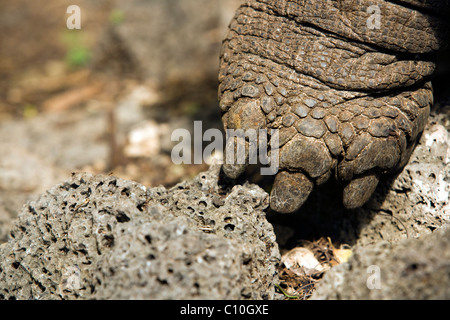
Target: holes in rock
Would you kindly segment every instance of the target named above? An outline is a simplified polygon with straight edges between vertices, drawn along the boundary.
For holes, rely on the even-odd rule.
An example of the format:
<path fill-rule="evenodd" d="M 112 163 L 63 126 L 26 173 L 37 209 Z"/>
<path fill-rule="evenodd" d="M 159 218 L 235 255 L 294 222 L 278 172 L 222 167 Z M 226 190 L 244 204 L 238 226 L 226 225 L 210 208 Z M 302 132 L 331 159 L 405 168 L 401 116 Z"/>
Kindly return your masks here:
<path fill-rule="evenodd" d="M 37 215 L 37 213 L 34 207 L 30 206 L 28 206 L 28 209 L 31 214 L 36 215 Z"/>
<path fill-rule="evenodd" d="M 80 248 L 82 249 L 79 249 L 76 251 L 86 256 L 88 255 L 88 251 L 84 248 Z"/>
<path fill-rule="evenodd" d="M 75 189 L 76 189 L 81 185 L 75 184 L 77 183 L 72 183 L 71 185 L 70 183 L 70 188 Z"/>
<path fill-rule="evenodd" d="M 146 206 L 146 202 L 141 202 L 143 203 L 139 203 L 137 206 L 137 209 L 141 212 L 143 212 Z"/>
<path fill-rule="evenodd" d="M 248 256 L 244 256 L 242 261 L 243 265 L 247 265 L 250 264 L 250 263 L 252 259 L 252 258 Z"/>
<path fill-rule="evenodd" d="M 147 255 L 147 257 L 148 260 L 152 260 L 156 259 L 156 256 L 154 254 L 151 254 Z"/>
<path fill-rule="evenodd" d="M 100 215 L 111 214 L 111 212 L 107 209 L 100 209 L 99 212 Z"/>
<path fill-rule="evenodd" d="M 65 245 L 63 248 L 59 249 L 61 251 L 65 254 L 66 254 L 70 251 Z"/>
<path fill-rule="evenodd" d="M 195 282 L 193 285 L 193 288 L 191 292 L 192 292 L 192 296 L 198 296 L 200 293 L 200 287 L 199 283 Z"/>
<path fill-rule="evenodd" d="M 210 263 L 216 260 L 216 257 L 215 257 L 207 254 L 203 256 L 203 260 L 207 262 L 208 263 Z"/>
<path fill-rule="evenodd" d="M 224 231 L 230 232 L 234 231 L 235 227 L 235 225 L 233 224 L 228 223 L 230 224 L 225 225 L 224 229 L 226 230 Z"/>
<path fill-rule="evenodd" d="M 147 235 L 144 237 L 148 244 L 151 244 L 152 243 L 152 239 L 150 235 Z"/>
<path fill-rule="evenodd" d="M 176 282 L 180 282 L 183 281 L 184 277 L 185 276 L 181 273 L 179 272 L 175 272 L 173 276 Z"/>
<path fill-rule="evenodd" d="M 106 235 L 104 236 L 102 241 L 104 246 L 110 248 L 114 246 L 114 236 L 110 235 Z"/>
<path fill-rule="evenodd" d="M 431 173 L 428 177 L 430 182 L 433 182 L 431 183 L 435 182 L 436 178 L 436 175 L 433 173 Z"/>
<path fill-rule="evenodd" d="M 403 272 L 407 274 L 415 272 L 421 269 L 423 269 L 424 265 L 420 263 L 411 263 Z"/>
<path fill-rule="evenodd" d="M 90 187 L 85 191 L 80 192 L 81 195 L 84 195 L 88 197 L 92 194 L 92 191 Z"/>
<path fill-rule="evenodd" d="M 130 195 L 130 190 L 128 188 L 124 188 L 123 190 L 122 188 L 121 195 L 123 195 L 129 197 Z"/>
<path fill-rule="evenodd" d="M 52 228 L 51 224 L 47 223 L 46 222 L 45 227 L 46 231 L 50 233 L 52 229 Z M 22 230 L 25 231 L 27 230 Z"/>
<path fill-rule="evenodd" d="M 157 281 L 162 285 L 168 285 L 168 281 L 166 279 L 162 279 L 158 277 L 157 276 Z"/>
<path fill-rule="evenodd" d="M 120 223 L 124 223 L 130 221 L 130 218 L 124 213 L 126 212 L 120 211 L 119 210 L 116 216 L 117 221 Z"/>
<path fill-rule="evenodd" d="M 203 200 L 199 202 L 199 206 L 202 210 L 203 209 L 207 207 L 207 205 L 206 201 L 203 201 Z"/>
<path fill-rule="evenodd" d="M 33 279 L 35 284 L 38 285 L 38 286 L 41 291 L 41 292 L 45 292 L 46 291 L 46 287 L 43 285 L 38 281 L 34 279 Z"/>
<path fill-rule="evenodd" d="M 224 220 L 225 223 L 230 223 L 232 221 L 232 217 L 225 217 Z"/>
<path fill-rule="evenodd" d="M 201 215 L 199 218 L 201 224 L 200 227 L 202 228 L 213 229 L 215 226 L 215 220 L 202 217 Z"/>
<path fill-rule="evenodd" d="M 113 180 L 108 183 L 108 187 L 113 187 L 113 188 L 117 187 L 117 180 Z"/>
<path fill-rule="evenodd" d="M 15 269 L 18 269 L 20 265 L 20 262 L 16 262 L 18 261 L 14 262 L 10 265 Z"/>

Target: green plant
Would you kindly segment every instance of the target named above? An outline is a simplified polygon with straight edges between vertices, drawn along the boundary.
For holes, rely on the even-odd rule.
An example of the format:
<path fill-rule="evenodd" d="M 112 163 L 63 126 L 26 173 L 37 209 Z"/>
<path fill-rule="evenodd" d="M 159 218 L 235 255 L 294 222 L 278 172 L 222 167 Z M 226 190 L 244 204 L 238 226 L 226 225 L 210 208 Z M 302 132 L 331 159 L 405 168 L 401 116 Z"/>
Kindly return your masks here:
<path fill-rule="evenodd" d="M 66 53 L 65 60 L 67 64 L 71 67 L 82 67 L 88 64 L 91 58 L 91 52 L 90 48 L 86 45 L 85 35 L 82 30 L 68 30 L 68 29 L 63 32 L 62 37 L 62 41 L 66 48 Z"/>
<path fill-rule="evenodd" d="M 122 23 L 124 21 L 125 17 L 124 13 L 122 10 L 118 9 L 114 9 L 110 12 L 109 16 L 109 20 L 113 25 L 117 25 Z"/>

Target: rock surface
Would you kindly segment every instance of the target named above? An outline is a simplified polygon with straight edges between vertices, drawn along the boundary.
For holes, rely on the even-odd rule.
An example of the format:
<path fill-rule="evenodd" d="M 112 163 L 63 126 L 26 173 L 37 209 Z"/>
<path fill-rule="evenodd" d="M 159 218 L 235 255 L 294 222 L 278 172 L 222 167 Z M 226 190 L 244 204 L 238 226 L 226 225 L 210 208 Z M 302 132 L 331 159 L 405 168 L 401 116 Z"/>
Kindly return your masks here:
<path fill-rule="evenodd" d="M 268 205 L 267 193 L 255 185 L 236 185 L 225 194 L 218 184 L 219 166 L 213 166 L 210 171 L 201 174 L 191 181 L 181 183 L 169 190 L 162 187 L 147 189 L 143 185 L 109 176 L 82 174 L 74 174 L 72 179 L 51 189 L 23 208 L 11 233 L 11 239 L 0 247 L 0 298 L 7 299 L 247 299 L 271 299 L 274 295 L 274 284 L 277 280 L 276 266 L 279 260 L 279 253 L 272 227 L 265 218 L 264 210 Z"/>
<path fill-rule="evenodd" d="M 396 243 L 391 243 L 384 241 L 368 246 L 355 249 L 352 257 L 349 261 L 334 268 L 323 277 L 311 299 L 393 299 L 410 299 L 414 300 L 431 299 L 450 299 L 450 229 L 446 228 L 418 239 L 406 239 Z"/>

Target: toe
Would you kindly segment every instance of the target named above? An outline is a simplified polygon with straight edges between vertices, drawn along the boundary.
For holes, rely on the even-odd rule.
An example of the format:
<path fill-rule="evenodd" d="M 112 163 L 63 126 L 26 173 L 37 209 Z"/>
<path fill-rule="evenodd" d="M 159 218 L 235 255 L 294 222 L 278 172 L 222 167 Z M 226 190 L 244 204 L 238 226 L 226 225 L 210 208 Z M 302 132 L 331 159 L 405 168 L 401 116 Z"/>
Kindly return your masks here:
<path fill-rule="evenodd" d="M 285 171 L 277 173 L 270 197 L 270 205 L 272 209 L 280 213 L 290 213 L 299 209 L 306 200 L 313 189 L 313 182 L 301 172 L 295 172 L 293 173 Z"/>
<path fill-rule="evenodd" d="M 223 166 L 223 170 L 227 177 L 234 179 L 238 178 L 245 170 L 248 165 L 249 151 L 248 143 L 245 140 L 245 138 L 239 137 L 233 137 L 228 140 L 226 144 L 225 155 L 225 161 Z"/>
<path fill-rule="evenodd" d="M 356 178 L 350 181 L 350 183 L 344 188 L 343 195 L 343 203 L 345 207 L 349 209 L 353 209 L 361 206 L 369 200 L 376 188 L 378 184 L 379 180 L 378 175 L 373 173 Z"/>

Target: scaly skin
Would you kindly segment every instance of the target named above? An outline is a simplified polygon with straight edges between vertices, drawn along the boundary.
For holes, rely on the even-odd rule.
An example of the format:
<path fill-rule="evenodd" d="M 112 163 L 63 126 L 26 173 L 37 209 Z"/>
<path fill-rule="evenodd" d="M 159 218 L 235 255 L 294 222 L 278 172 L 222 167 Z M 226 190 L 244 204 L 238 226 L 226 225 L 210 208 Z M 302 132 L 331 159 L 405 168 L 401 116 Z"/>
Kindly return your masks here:
<path fill-rule="evenodd" d="M 396 0 L 391 2 L 380 0 L 339 1 L 289 0 L 247 0 L 237 11 L 223 43 L 219 76 L 219 96 L 225 129 L 279 129 L 279 170 L 275 179 L 270 201 L 271 208 L 282 213 L 294 212 L 299 209 L 315 186 L 326 182 L 332 175 L 343 183 L 343 203 L 348 208 L 360 207 L 369 199 L 382 176 L 400 169 L 406 164 L 426 123 L 433 100 L 430 78 L 435 70 L 434 55 L 441 47 L 448 28 L 443 17 L 450 9 L 447 1 Z M 225 163 L 222 169 L 231 178 L 236 178 L 244 171 L 245 165 Z M 367 9 L 374 4 L 380 9 L 380 28 L 367 28 L 367 22 L 374 14 Z"/>

